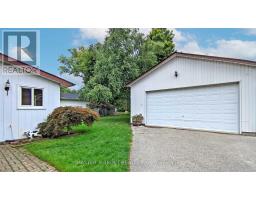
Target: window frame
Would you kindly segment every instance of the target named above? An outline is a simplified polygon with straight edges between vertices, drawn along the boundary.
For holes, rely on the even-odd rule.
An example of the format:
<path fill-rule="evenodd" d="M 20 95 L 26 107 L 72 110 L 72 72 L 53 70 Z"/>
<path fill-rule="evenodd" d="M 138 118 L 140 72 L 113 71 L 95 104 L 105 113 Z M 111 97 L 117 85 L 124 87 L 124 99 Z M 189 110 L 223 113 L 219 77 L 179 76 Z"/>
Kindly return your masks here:
<path fill-rule="evenodd" d="M 18 109 L 32 109 L 36 110 L 45 109 L 45 92 L 44 88 L 37 87 L 25 86 L 19 86 L 18 99 Z M 31 89 L 31 105 L 22 105 L 22 88 Z M 42 90 L 42 106 L 35 106 L 34 95 L 34 91 L 36 89 L 38 89 Z"/>
<path fill-rule="evenodd" d="M 32 89 L 32 93 L 33 105 L 36 107 L 43 107 L 44 105 L 44 90 L 41 88 L 34 88 Z M 36 104 L 35 97 L 35 90 L 41 90 L 42 92 L 42 105 L 41 106 L 37 106 Z"/>

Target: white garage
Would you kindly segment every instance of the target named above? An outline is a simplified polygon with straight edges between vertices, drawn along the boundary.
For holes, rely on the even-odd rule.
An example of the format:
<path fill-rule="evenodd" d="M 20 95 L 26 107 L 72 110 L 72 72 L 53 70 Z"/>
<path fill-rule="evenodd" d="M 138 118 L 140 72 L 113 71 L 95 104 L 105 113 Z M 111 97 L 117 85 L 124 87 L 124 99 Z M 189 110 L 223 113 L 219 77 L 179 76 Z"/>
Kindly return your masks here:
<path fill-rule="evenodd" d="M 127 85 L 131 88 L 131 117 L 137 114 L 142 114 L 144 118 L 144 124 L 148 126 L 155 126 L 202 130 L 218 132 L 246 134 L 256 134 L 256 61 L 251 61 L 231 58 L 192 54 L 175 52 L 169 57 Z"/>
<path fill-rule="evenodd" d="M 226 85 L 222 85 L 205 87 L 195 87 L 184 89 L 165 90 L 163 91 L 147 92 L 146 99 L 147 97 L 147 105 L 146 110 L 147 120 L 146 124 L 154 126 L 166 126 L 182 128 L 189 128 L 206 130 L 228 132 L 236 133 L 239 132 L 239 109 L 238 84 L 230 84 Z"/>
<path fill-rule="evenodd" d="M 60 106 L 71 106 L 78 107 L 76 106 L 86 108 L 88 103 L 84 101 L 79 98 L 79 94 L 67 93 L 61 93 L 60 96 Z"/>

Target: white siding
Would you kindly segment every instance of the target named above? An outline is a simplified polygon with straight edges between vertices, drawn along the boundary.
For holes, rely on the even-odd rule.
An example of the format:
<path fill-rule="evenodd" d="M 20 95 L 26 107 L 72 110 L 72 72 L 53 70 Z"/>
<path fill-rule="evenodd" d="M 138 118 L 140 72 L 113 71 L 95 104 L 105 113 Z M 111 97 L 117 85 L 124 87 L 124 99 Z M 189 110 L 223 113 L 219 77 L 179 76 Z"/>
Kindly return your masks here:
<path fill-rule="evenodd" d="M 60 106 L 60 88 L 59 84 L 53 82 L 45 79 L 39 76 L 33 75 L 8 75 L 0 73 L 0 135 L 0 141 L 8 139 L 18 139 L 23 137 L 23 133 L 28 130 L 32 130 L 37 127 L 38 123 L 42 122 L 53 109 Z M 20 86 L 34 87 L 39 88 L 44 88 L 43 101 L 44 104 L 43 109 L 36 109 L 38 110 L 30 109 L 18 109 L 18 98 L 19 100 L 18 90 Z M 4 87 L 5 83 L 9 78 L 11 86 L 11 88 L 7 97 Z"/>
<path fill-rule="evenodd" d="M 242 132 L 256 132 L 256 68 L 245 66 L 220 62 L 181 58 L 177 57 L 160 67 L 150 74 L 132 85 L 131 88 L 131 116 L 141 113 L 146 119 L 146 91 L 150 91 L 168 89 L 190 87 L 196 86 L 209 85 L 234 82 L 239 83 L 240 107 L 240 127 Z M 178 73 L 178 77 L 173 76 L 176 70 Z"/>
<path fill-rule="evenodd" d="M 86 108 L 87 106 L 86 102 L 82 101 L 70 100 L 60 100 L 60 106 L 78 106 Z"/>
<path fill-rule="evenodd" d="M 219 85 L 187 88 L 185 89 L 175 89 L 151 92 L 147 92 L 147 125 L 172 127 L 196 129 L 212 131 L 226 132 L 231 133 L 239 133 L 239 106 L 238 84 L 221 84 Z"/>

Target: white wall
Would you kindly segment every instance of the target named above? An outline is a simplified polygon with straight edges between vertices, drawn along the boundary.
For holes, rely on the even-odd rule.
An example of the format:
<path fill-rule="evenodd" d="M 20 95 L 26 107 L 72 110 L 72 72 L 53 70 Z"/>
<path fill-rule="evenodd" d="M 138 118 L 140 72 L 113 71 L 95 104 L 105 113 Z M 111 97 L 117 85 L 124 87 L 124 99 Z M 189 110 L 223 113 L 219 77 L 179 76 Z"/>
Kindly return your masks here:
<path fill-rule="evenodd" d="M 37 124 L 45 120 L 49 113 L 51 113 L 53 109 L 60 106 L 60 86 L 56 83 L 45 79 L 39 76 L 33 75 L 18 75 L 13 74 L 11 75 L 1 74 L 2 70 L 0 65 L 1 72 L 0 70 L 0 141 L 11 139 L 18 139 L 23 137 L 23 133 L 28 130 L 32 130 L 37 127 Z M 19 97 L 18 94 L 18 90 L 20 86 L 26 86 L 31 87 L 44 88 L 43 101 L 44 105 L 42 109 L 36 109 L 38 110 L 30 109 L 18 109 L 18 101 Z M 11 86 L 8 96 L 6 95 L 6 91 L 4 90 L 5 82 L 9 79 Z"/>
<path fill-rule="evenodd" d="M 86 102 L 82 101 L 70 100 L 60 100 L 60 106 L 76 106 L 85 107 L 83 108 L 87 107 L 87 106 Z"/>
<path fill-rule="evenodd" d="M 177 57 L 166 63 L 147 76 L 132 85 L 131 90 L 131 116 L 141 113 L 146 119 L 146 91 L 167 89 L 188 87 L 231 82 L 239 82 L 240 98 L 240 128 L 242 132 L 256 132 L 256 67 L 251 67 L 232 64 L 219 62 L 182 58 Z M 178 73 L 178 77 L 173 76 L 176 70 Z"/>

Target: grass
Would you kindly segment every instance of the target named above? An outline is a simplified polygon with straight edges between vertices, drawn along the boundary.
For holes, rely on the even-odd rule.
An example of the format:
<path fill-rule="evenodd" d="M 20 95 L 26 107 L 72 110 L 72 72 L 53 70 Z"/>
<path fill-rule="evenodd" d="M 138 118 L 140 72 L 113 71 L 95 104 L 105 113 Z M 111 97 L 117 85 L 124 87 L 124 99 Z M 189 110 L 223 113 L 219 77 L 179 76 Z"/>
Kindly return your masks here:
<path fill-rule="evenodd" d="M 117 116 L 103 117 L 98 121 L 94 123 L 92 127 L 88 127 L 84 125 L 80 125 L 73 128 L 75 132 L 80 133 L 76 135 L 63 137 L 56 139 L 48 139 L 35 142 L 26 145 L 23 147 L 36 156 L 54 166 L 57 170 L 70 172 L 83 171 L 93 172 L 97 171 L 102 172 L 120 172 L 129 170 L 129 157 L 131 138 L 131 130 L 129 124 L 129 115 L 119 115 Z"/>

